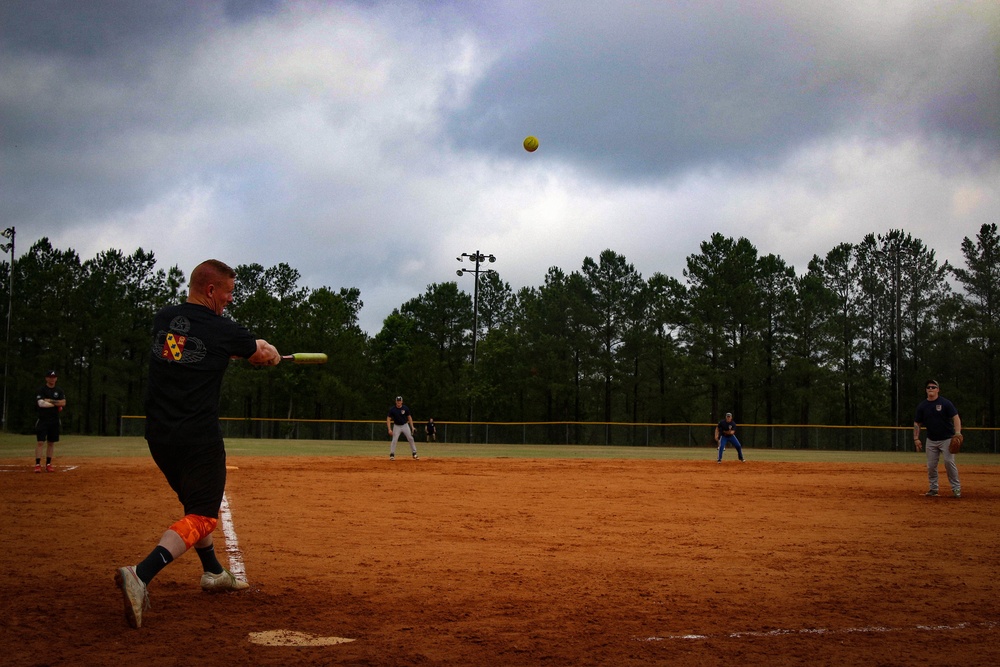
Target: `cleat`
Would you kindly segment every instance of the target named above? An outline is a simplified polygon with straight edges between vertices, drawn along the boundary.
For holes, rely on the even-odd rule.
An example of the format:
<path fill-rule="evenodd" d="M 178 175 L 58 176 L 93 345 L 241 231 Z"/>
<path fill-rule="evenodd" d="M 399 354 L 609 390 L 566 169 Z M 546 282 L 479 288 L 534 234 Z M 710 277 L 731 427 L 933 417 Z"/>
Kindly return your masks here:
<path fill-rule="evenodd" d="M 55 470 L 54 468 L 51 464 L 47 464 L 45 469 L 46 471 L 51 473 L 56 471 Z"/>
<path fill-rule="evenodd" d="M 953 490 L 953 494 L 955 498 L 961 498 L 961 491 L 959 490 Z"/>
<path fill-rule="evenodd" d="M 417 454 L 417 453 L 414 452 L 412 455 L 413 460 L 418 460 L 419 458 Z"/>
<path fill-rule="evenodd" d="M 390 454 L 390 458 L 389 456 L 390 461 L 394 461 L 394 454 Z"/>
<path fill-rule="evenodd" d="M 933 489 L 928 491 L 924 494 L 924 495 L 928 497 L 933 497 L 938 496 L 938 491 Z"/>
<path fill-rule="evenodd" d="M 146 586 L 137 575 L 134 566 L 128 566 L 117 569 L 115 576 L 115 584 L 121 590 L 124 602 L 124 610 L 126 621 L 131 628 L 140 628 L 142 623 L 142 613 L 151 607 Z"/>
<path fill-rule="evenodd" d="M 215 574 L 208 572 L 204 572 L 201 578 L 200 584 L 203 591 L 213 593 L 217 592 L 245 590 L 250 587 L 247 583 L 236 578 L 229 570 L 223 569 L 223 573 Z"/>
<path fill-rule="evenodd" d="M 42 471 L 41 465 L 37 464 L 34 467 L 34 472 L 37 473 L 41 473 Z"/>

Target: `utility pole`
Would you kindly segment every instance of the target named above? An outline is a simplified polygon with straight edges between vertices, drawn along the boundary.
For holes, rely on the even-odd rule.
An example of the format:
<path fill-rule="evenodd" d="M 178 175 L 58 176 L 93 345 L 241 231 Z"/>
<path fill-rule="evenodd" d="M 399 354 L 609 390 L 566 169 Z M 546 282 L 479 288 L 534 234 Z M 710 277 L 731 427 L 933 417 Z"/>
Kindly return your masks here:
<path fill-rule="evenodd" d="M 12 225 L 1 233 L 4 238 L 10 239 L 8 243 L 0 244 L 0 250 L 10 254 L 9 271 L 9 285 L 8 294 L 9 300 L 6 327 L 6 337 L 4 371 L 3 404 L 2 409 L 2 422 L 0 428 L 3 432 L 7 432 L 8 408 L 8 400 L 7 396 L 9 371 L 10 345 L 10 336 L 12 312 L 15 247 L 15 229 Z"/>
<path fill-rule="evenodd" d="M 474 262 L 474 269 L 461 268 L 456 272 L 459 277 L 471 272 L 474 276 L 473 304 L 474 316 L 474 322 L 472 332 L 471 376 L 470 380 L 468 428 L 468 442 L 472 442 L 475 375 L 478 333 L 478 296 L 479 274 L 484 273 L 494 273 L 493 269 L 481 269 L 480 264 L 487 261 L 491 263 L 496 262 L 496 258 L 493 254 L 486 255 L 477 250 L 473 253 L 463 253 L 456 259 L 461 263 L 464 258 Z"/>

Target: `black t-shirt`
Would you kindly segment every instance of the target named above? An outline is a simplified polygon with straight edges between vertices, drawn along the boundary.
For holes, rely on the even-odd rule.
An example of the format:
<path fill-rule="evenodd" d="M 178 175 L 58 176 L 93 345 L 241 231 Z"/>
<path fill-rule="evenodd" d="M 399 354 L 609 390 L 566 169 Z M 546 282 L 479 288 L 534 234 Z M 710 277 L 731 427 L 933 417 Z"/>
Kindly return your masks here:
<path fill-rule="evenodd" d="M 223 377 L 232 356 L 246 358 L 256 353 L 256 336 L 244 327 L 225 317 L 217 315 L 207 307 L 189 302 L 165 308 L 154 317 L 148 386 L 145 401 L 146 421 L 145 438 L 162 444 L 197 445 L 220 441 L 219 407 Z"/>
<path fill-rule="evenodd" d="M 38 400 L 42 399 L 61 400 L 65 398 L 64 392 L 57 386 L 51 388 L 46 385 L 44 385 L 36 391 L 36 407 Z M 42 407 L 38 406 L 38 418 L 44 420 L 58 420 L 59 414 L 59 407 Z"/>

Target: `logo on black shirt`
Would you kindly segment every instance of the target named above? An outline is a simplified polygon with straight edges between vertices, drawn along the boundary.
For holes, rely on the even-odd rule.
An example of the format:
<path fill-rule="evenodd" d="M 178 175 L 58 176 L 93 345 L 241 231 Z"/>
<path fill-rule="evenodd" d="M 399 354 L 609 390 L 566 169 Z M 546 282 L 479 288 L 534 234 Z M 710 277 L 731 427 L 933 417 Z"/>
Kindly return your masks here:
<path fill-rule="evenodd" d="M 179 316 L 170 321 L 170 332 L 159 330 L 154 343 L 154 351 L 161 360 L 183 363 L 195 363 L 205 358 L 206 354 L 205 345 L 200 339 L 187 335 L 191 328 L 190 321 L 185 317 Z"/>

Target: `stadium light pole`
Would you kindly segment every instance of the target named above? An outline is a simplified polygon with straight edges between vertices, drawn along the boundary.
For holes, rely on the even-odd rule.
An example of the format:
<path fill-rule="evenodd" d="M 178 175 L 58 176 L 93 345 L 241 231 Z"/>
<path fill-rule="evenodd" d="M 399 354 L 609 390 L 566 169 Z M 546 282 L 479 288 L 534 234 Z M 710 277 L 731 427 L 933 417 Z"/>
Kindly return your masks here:
<path fill-rule="evenodd" d="M 10 347 L 10 331 L 11 327 L 13 286 L 16 228 L 12 226 L 2 232 L 3 237 L 9 239 L 8 243 L 0 244 L 0 250 L 10 254 L 9 271 L 9 289 L 8 294 L 9 298 L 6 328 L 6 337 L 4 371 L 3 403 L 2 410 L 2 422 L 0 428 L 3 432 L 7 432 L 8 405 L 7 394 L 8 386 Z"/>
<path fill-rule="evenodd" d="M 468 273 L 474 274 L 474 301 L 473 305 L 474 315 L 474 322 L 472 332 L 471 378 L 470 382 L 468 441 L 472 442 L 474 395 L 474 390 L 478 332 L 478 281 L 481 273 L 494 273 L 493 269 L 481 269 L 480 264 L 487 261 L 491 263 L 496 262 L 496 258 L 493 254 L 486 255 L 477 250 L 472 253 L 463 253 L 456 259 L 461 263 L 464 258 L 474 262 L 474 269 L 461 268 L 456 273 L 460 277 Z"/>
<path fill-rule="evenodd" d="M 901 283 L 901 271 L 898 245 L 893 254 L 894 321 L 894 371 L 893 375 L 894 395 L 895 426 L 901 426 L 900 419 L 900 355 L 902 342 Z M 902 433 L 898 427 L 895 431 L 896 435 L 896 450 L 900 450 Z"/>

